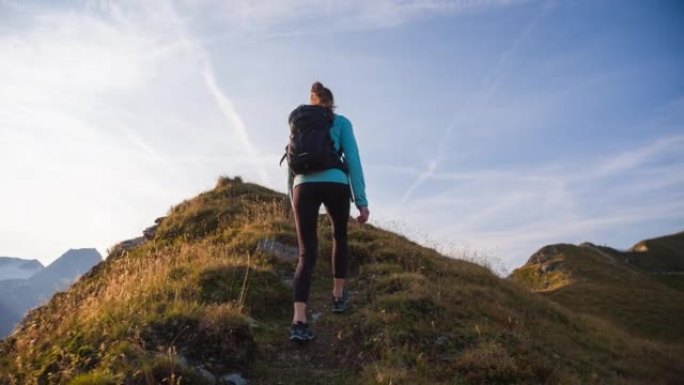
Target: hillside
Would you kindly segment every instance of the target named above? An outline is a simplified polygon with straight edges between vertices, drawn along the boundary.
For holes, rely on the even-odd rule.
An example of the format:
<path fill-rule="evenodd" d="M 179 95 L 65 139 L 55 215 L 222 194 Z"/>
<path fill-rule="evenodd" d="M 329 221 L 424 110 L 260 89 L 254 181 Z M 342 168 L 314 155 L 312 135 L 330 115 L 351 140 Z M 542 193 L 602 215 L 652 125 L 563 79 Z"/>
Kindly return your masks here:
<path fill-rule="evenodd" d="M 174 207 L 159 225 L 152 239 L 128 248 L 119 248 L 65 293 L 57 295 L 45 306 L 31 312 L 14 334 L 0 344 L 0 384 L 195 384 L 242 383 L 244 377 L 252 384 L 674 384 L 684 376 L 682 346 L 639 339 L 595 317 L 581 316 L 534 294 L 480 266 L 448 258 L 397 235 L 372 226 L 351 223 L 349 237 L 355 275 L 349 286 L 353 293 L 350 312 L 334 316 L 330 310 L 329 225 L 322 215 L 319 226 L 321 256 L 316 267 L 310 309 L 318 339 L 302 346 L 286 339 L 292 308 L 290 283 L 295 264 L 272 250 L 290 250 L 296 243 L 286 195 L 235 179 L 221 178 L 215 188 Z"/>
<path fill-rule="evenodd" d="M 684 276 L 675 269 L 678 256 L 673 249 L 669 254 L 658 254 L 656 246 L 650 250 L 621 252 L 611 248 L 585 243 L 579 246 L 564 244 L 546 246 L 533 255 L 524 266 L 513 271 L 510 278 L 535 292 L 576 312 L 589 314 L 606 319 L 613 324 L 631 333 L 645 338 L 684 343 L 684 325 L 681 318 L 684 313 L 684 293 L 678 283 Z M 673 238 L 681 237 L 681 233 L 674 236 L 660 238 L 655 241 L 644 241 L 640 243 L 650 245 L 671 244 Z M 652 266 L 659 266 L 653 271 Z"/>
<path fill-rule="evenodd" d="M 684 232 L 674 234 L 665 236 L 641 241 L 632 247 L 629 251 L 623 254 L 627 262 L 647 271 L 657 273 L 680 272 L 684 272 Z"/>
<path fill-rule="evenodd" d="M 684 291 L 684 231 L 676 234 L 640 241 L 628 251 L 620 254 L 624 261 L 636 267 L 649 273 L 652 277 L 665 284 L 680 291 Z"/>

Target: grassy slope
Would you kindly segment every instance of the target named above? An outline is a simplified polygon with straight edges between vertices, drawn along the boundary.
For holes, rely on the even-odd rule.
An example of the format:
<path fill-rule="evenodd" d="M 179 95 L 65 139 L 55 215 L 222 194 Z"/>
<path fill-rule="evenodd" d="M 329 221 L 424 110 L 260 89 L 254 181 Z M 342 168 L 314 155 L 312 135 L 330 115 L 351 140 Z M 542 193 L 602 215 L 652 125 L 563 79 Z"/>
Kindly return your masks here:
<path fill-rule="evenodd" d="M 557 255 L 541 264 L 530 262 L 512 273 L 512 279 L 554 301 L 575 311 L 604 318 L 631 333 L 647 338 L 684 343 L 684 328 L 680 317 L 684 312 L 684 293 L 662 284 L 653 275 L 635 268 L 632 264 L 624 263 L 620 253 L 610 249 L 591 246 L 556 245 Z M 557 264 L 554 270 L 544 274 L 538 271 L 543 264 Z M 548 288 L 542 287 L 539 282 L 548 280 L 558 283 L 558 277 L 563 277 L 562 284 L 553 284 Z"/>
<path fill-rule="evenodd" d="M 634 250 L 640 246 L 644 247 L 648 251 L 627 253 L 629 261 L 630 262 L 645 270 L 652 271 L 679 272 L 684 272 L 684 232 L 642 241 L 635 245 Z"/>
<path fill-rule="evenodd" d="M 358 275 L 349 282 L 354 294 L 351 311 L 338 317 L 329 312 L 330 279 L 328 226 L 323 217 L 319 225 L 321 257 L 317 267 L 310 308 L 319 317 L 313 326 L 320 337 L 306 346 L 294 345 L 285 339 L 291 311 L 290 291 L 286 283 L 295 266 L 255 250 L 258 240 L 266 238 L 295 245 L 291 218 L 286 215 L 287 198 L 262 187 L 222 178 L 215 189 L 177 206 L 160 226 L 156 239 L 122 255 L 112 255 L 65 293 L 56 296 L 45 306 L 31 313 L 17 333 L 0 344 L 0 384 L 207 384 L 196 369 L 200 366 L 218 375 L 239 370 L 255 384 L 516 384 L 614 384 L 665 383 L 684 374 L 677 358 L 683 353 L 680 347 L 635 338 L 600 320 L 576 314 L 535 295 L 475 264 L 443 257 L 404 238 L 371 226 L 350 225 L 350 249 Z"/>

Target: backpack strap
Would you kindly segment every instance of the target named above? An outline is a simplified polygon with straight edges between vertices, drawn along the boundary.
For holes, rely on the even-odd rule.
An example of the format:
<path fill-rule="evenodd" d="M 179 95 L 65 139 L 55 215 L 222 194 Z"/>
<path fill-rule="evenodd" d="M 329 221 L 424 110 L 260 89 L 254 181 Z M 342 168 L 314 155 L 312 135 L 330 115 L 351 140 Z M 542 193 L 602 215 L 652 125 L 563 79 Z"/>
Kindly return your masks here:
<path fill-rule="evenodd" d="M 285 148 L 285 153 L 282 157 L 279 163 L 279 167 L 281 167 L 284 160 L 286 159 L 287 155 L 287 147 L 288 149 L 287 145 Z"/>

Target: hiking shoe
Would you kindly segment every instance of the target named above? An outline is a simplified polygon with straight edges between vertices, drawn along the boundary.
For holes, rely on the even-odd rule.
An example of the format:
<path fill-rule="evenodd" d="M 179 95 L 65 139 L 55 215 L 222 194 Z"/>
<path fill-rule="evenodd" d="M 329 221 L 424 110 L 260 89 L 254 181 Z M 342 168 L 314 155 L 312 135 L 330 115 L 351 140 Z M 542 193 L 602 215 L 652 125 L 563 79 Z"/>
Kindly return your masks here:
<path fill-rule="evenodd" d="M 309 327 L 308 323 L 298 322 L 291 326 L 290 331 L 290 340 L 297 342 L 304 342 L 309 341 L 315 339 L 315 335 Z"/>
<path fill-rule="evenodd" d="M 337 298 L 333 297 L 333 302 L 332 311 L 335 313 L 340 313 L 344 312 L 347 308 L 350 301 L 351 296 L 350 292 L 345 289 L 344 291 L 343 289 L 343 294 L 342 298 Z"/>

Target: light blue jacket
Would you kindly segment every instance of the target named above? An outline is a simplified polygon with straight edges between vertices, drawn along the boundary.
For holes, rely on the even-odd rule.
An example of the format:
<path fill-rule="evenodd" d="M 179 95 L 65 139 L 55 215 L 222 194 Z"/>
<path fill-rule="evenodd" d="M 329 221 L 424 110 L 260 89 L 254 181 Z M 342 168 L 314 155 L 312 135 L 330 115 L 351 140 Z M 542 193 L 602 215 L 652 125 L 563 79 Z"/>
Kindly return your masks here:
<path fill-rule="evenodd" d="M 288 192 L 291 196 L 293 188 L 301 183 L 318 182 L 331 182 L 347 184 L 351 181 L 351 187 L 355 204 L 359 208 L 368 206 L 365 190 L 365 182 L 359 153 L 351 122 L 344 116 L 335 114 L 334 120 L 330 130 L 330 136 L 336 151 L 342 150 L 347 165 L 349 170 L 349 175 L 337 168 L 333 168 L 318 172 L 303 175 L 303 174 L 294 175 L 290 170 L 288 173 Z"/>

